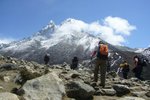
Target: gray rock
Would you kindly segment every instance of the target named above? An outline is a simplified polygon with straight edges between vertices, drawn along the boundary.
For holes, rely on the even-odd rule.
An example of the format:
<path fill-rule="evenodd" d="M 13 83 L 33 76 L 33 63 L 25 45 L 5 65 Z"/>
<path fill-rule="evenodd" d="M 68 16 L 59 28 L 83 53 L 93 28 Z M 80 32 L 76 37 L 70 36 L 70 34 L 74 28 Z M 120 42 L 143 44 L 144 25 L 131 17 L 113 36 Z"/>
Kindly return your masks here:
<path fill-rule="evenodd" d="M 61 79 L 54 73 L 50 73 L 45 75 L 44 75 L 38 78 L 30 80 L 25 83 L 23 87 L 22 87 L 25 92 L 26 93 L 22 96 L 26 99 L 24 100 L 62 100 L 62 99 L 65 94 L 65 88 L 63 83 Z"/>
<path fill-rule="evenodd" d="M 72 78 L 76 78 L 80 76 L 81 76 L 76 70 L 72 70 L 70 76 Z M 83 77 L 83 76 L 82 75 L 82 77 Z"/>
<path fill-rule="evenodd" d="M 20 72 L 20 76 L 18 77 L 16 77 L 16 82 L 18 82 L 18 81 L 22 84 L 23 84 L 28 80 L 35 79 L 33 78 L 40 77 L 42 74 L 41 73 L 37 71 L 33 71 L 32 69 L 27 69 L 27 67 L 25 67 L 21 69 Z M 29 66 L 28 65 L 28 67 L 29 67 Z"/>
<path fill-rule="evenodd" d="M 112 96 L 94 96 L 94 99 L 92 100 L 118 100 L 118 97 Z"/>
<path fill-rule="evenodd" d="M 145 100 L 145 99 L 137 97 L 132 97 L 129 96 L 125 97 L 118 99 L 116 100 Z"/>
<path fill-rule="evenodd" d="M 18 66 L 16 64 L 10 63 L 5 63 L 6 64 L 2 64 L 0 67 L 0 69 L 11 70 L 17 69 Z"/>
<path fill-rule="evenodd" d="M 102 89 L 101 92 L 102 95 L 112 96 L 116 95 L 116 91 L 113 89 Z"/>
<path fill-rule="evenodd" d="M 0 91 L 4 89 L 1 85 L 0 87 Z"/>
<path fill-rule="evenodd" d="M 134 85 L 133 82 L 132 82 L 128 80 L 121 80 L 123 81 L 118 81 L 114 83 L 117 84 L 126 85 L 130 87 L 130 86 Z"/>
<path fill-rule="evenodd" d="M 10 76 L 4 76 L 3 78 L 5 82 L 10 82 L 11 78 L 10 80 Z"/>
<path fill-rule="evenodd" d="M 130 93 L 129 87 L 124 85 L 116 84 L 114 86 L 113 84 L 113 89 L 116 91 L 117 95 L 118 96 L 122 96 L 127 94 Z"/>
<path fill-rule="evenodd" d="M 0 93 L 0 100 L 19 100 L 19 97 L 18 99 L 17 95 L 11 93 L 5 92 L 4 93 Z"/>
<path fill-rule="evenodd" d="M 147 97 L 150 97 L 150 91 L 145 94 Z"/>
<path fill-rule="evenodd" d="M 117 73 L 114 71 L 109 71 L 111 72 L 107 73 L 107 77 L 112 78 L 113 78 L 117 77 Z"/>
<path fill-rule="evenodd" d="M 93 87 L 91 87 L 91 86 L 79 81 L 73 81 L 66 84 L 66 92 L 68 97 L 73 98 L 84 100 L 92 99 L 92 95 L 93 95 L 95 91 Z"/>
<path fill-rule="evenodd" d="M 79 74 L 73 74 L 72 73 L 71 78 L 76 78 L 80 76 Z"/>
<path fill-rule="evenodd" d="M 132 95 L 138 97 L 143 97 L 145 95 L 146 91 L 140 91 L 138 92 L 131 92 Z"/>

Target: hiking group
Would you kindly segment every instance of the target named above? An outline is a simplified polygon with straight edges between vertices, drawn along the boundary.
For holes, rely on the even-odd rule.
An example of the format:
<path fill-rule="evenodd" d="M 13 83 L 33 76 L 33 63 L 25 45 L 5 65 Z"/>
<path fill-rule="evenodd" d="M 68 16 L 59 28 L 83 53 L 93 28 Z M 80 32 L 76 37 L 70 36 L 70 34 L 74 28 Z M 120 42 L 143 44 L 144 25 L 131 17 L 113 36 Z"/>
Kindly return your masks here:
<path fill-rule="evenodd" d="M 108 68 L 108 46 L 105 42 L 101 41 L 100 40 L 97 46 L 95 46 L 93 53 L 92 51 L 91 59 L 94 59 L 95 61 L 94 77 L 94 82 L 98 83 L 98 76 L 100 70 L 100 86 L 105 87 L 105 82 L 106 72 L 109 71 L 110 71 L 110 64 Z M 141 80 L 143 80 L 143 77 L 142 79 L 141 75 L 143 69 L 143 65 L 144 67 L 146 64 L 144 66 L 143 61 L 144 62 L 140 57 L 136 55 L 133 59 L 135 67 L 134 67 L 132 71 L 135 75 L 135 77 Z M 127 61 L 124 60 L 120 65 L 118 69 L 117 74 L 120 70 L 122 73 L 122 75 L 124 79 L 128 79 L 128 74 L 130 70 L 129 65 L 127 62 Z M 77 68 L 78 68 L 78 57 L 74 56 L 76 57 L 73 57 L 72 62 L 70 68 L 74 70 Z M 50 59 L 49 58 L 49 54 L 46 54 L 44 58 L 45 65 L 46 64 L 48 64 Z"/>
<path fill-rule="evenodd" d="M 75 56 L 72 60 L 72 62 L 70 68 L 74 70 L 77 69 L 78 65 L 78 57 Z M 44 57 L 44 64 L 47 65 L 49 64 L 50 58 L 50 56 L 47 52 Z"/>

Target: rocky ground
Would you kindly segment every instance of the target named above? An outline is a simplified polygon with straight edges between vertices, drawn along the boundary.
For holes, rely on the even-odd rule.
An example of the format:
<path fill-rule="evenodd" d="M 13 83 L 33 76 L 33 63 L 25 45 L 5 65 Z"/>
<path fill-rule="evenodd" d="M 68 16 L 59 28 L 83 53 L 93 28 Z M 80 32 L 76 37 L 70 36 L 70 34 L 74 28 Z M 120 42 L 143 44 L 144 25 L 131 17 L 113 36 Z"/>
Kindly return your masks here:
<path fill-rule="evenodd" d="M 42 65 L 35 62 L 29 62 L 22 60 L 14 59 L 16 58 L 6 57 L 0 56 L 0 100 L 150 100 L 150 81 L 141 81 L 135 78 L 131 78 L 126 80 L 121 78 L 117 76 L 115 72 L 111 72 L 107 73 L 106 83 L 106 87 L 104 88 L 101 87 L 99 81 L 97 84 L 92 81 L 93 79 L 93 73 L 91 69 L 87 68 L 80 64 L 79 68 L 76 70 L 71 70 L 69 64 L 65 63 L 58 65 Z"/>

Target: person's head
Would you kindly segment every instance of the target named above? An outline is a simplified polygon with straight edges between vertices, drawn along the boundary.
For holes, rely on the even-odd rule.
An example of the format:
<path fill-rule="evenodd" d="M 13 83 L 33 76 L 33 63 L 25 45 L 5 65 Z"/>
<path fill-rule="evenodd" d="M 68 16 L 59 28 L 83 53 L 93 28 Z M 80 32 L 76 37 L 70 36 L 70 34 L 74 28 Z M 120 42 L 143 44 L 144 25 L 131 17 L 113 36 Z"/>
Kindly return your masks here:
<path fill-rule="evenodd" d="M 124 59 L 123 63 L 127 63 Z"/>
<path fill-rule="evenodd" d="M 49 56 L 48 52 L 47 54 L 46 52 L 46 56 Z"/>
<path fill-rule="evenodd" d="M 134 58 L 138 58 L 138 55 L 135 55 L 133 58 L 136 59 Z"/>
<path fill-rule="evenodd" d="M 99 41 L 98 46 L 100 44 L 104 44 L 104 42 L 103 41 Z"/>
<path fill-rule="evenodd" d="M 78 59 L 75 55 L 73 59 Z"/>

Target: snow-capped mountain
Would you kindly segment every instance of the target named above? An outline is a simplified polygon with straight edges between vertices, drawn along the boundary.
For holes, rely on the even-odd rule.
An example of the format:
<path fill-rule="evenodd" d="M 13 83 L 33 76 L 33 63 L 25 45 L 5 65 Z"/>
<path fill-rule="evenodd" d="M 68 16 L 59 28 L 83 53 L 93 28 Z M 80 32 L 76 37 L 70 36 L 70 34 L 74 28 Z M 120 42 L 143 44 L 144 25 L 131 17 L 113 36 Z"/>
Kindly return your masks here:
<path fill-rule="evenodd" d="M 4 47 L 2 45 L 0 51 L 0 52 L 5 55 L 19 58 L 28 60 L 32 60 L 40 62 L 40 63 L 43 62 L 43 57 L 45 54 L 46 53 L 50 53 L 51 57 L 51 63 L 61 63 L 66 60 L 66 61 L 70 60 L 70 58 L 74 56 L 78 56 L 82 59 L 87 57 L 87 55 L 89 55 L 91 50 L 94 48 L 95 44 L 97 44 L 99 40 L 99 39 L 87 33 L 87 32 L 76 27 L 75 29 L 74 24 L 83 24 L 82 21 L 77 20 L 73 19 L 68 19 L 65 21 L 60 25 L 55 25 L 54 22 L 51 21 L 48 25 L 38 32 L 36 33 L 32 36 L 28 38 L 23 39 L 20 41 L 13 42 Z M 65 27 L 69 27 L 69 31 L 67 28 Z"/>
<path fill-rule="evenodd" d="M 134 51 L 137 53 L 141 53 L 146 49 L 144 48 L 139 48 Z"/>
<path fill-rule="evenodd" d="M 91 28 L 89 28 L 89 26 L 82 21 L 69 18 L 69 19 L 66 20 L 59 25 L 54 25 L 56 24 L 52 21 L 50 21 L 50 23 L 32 36 L 27 38 L 23 39 L 20 41 L 13 42 L 4 47 L 1 46 L 0 53 L 6 56 L 11 56 L 16 57 L 22 59 L 31 60 L 36 61 L 40 63 L 43 63 L 43 56 L 47 53 L 51 54 L 50 55 L 50 62 L 51 64 L 56 63 L 63 63 L 64 61 L 69 62 L 70 62 L 73 56 L 77 56 L 81 60 L 89 58 L 92 51 L 98 43 L 98 42 L 100 39 L 98 37 L 100 33 L 96 35 L 92 35 L 91 33 L 93 32 Z M 129 58 L 125 56 L 129 56 L 123 52 L 131 52 L 126 50 L 124 51 L 122 51 L 118 48 L 110 44 L 108 44 L 110 49 L 111 54 L 109 55 L 112 55 L 113 61 L 118 60 L 117 56 L 118 57 L 120 58 L 121 56 L 125 58 L 126 59 L 128 59 Z"/>

